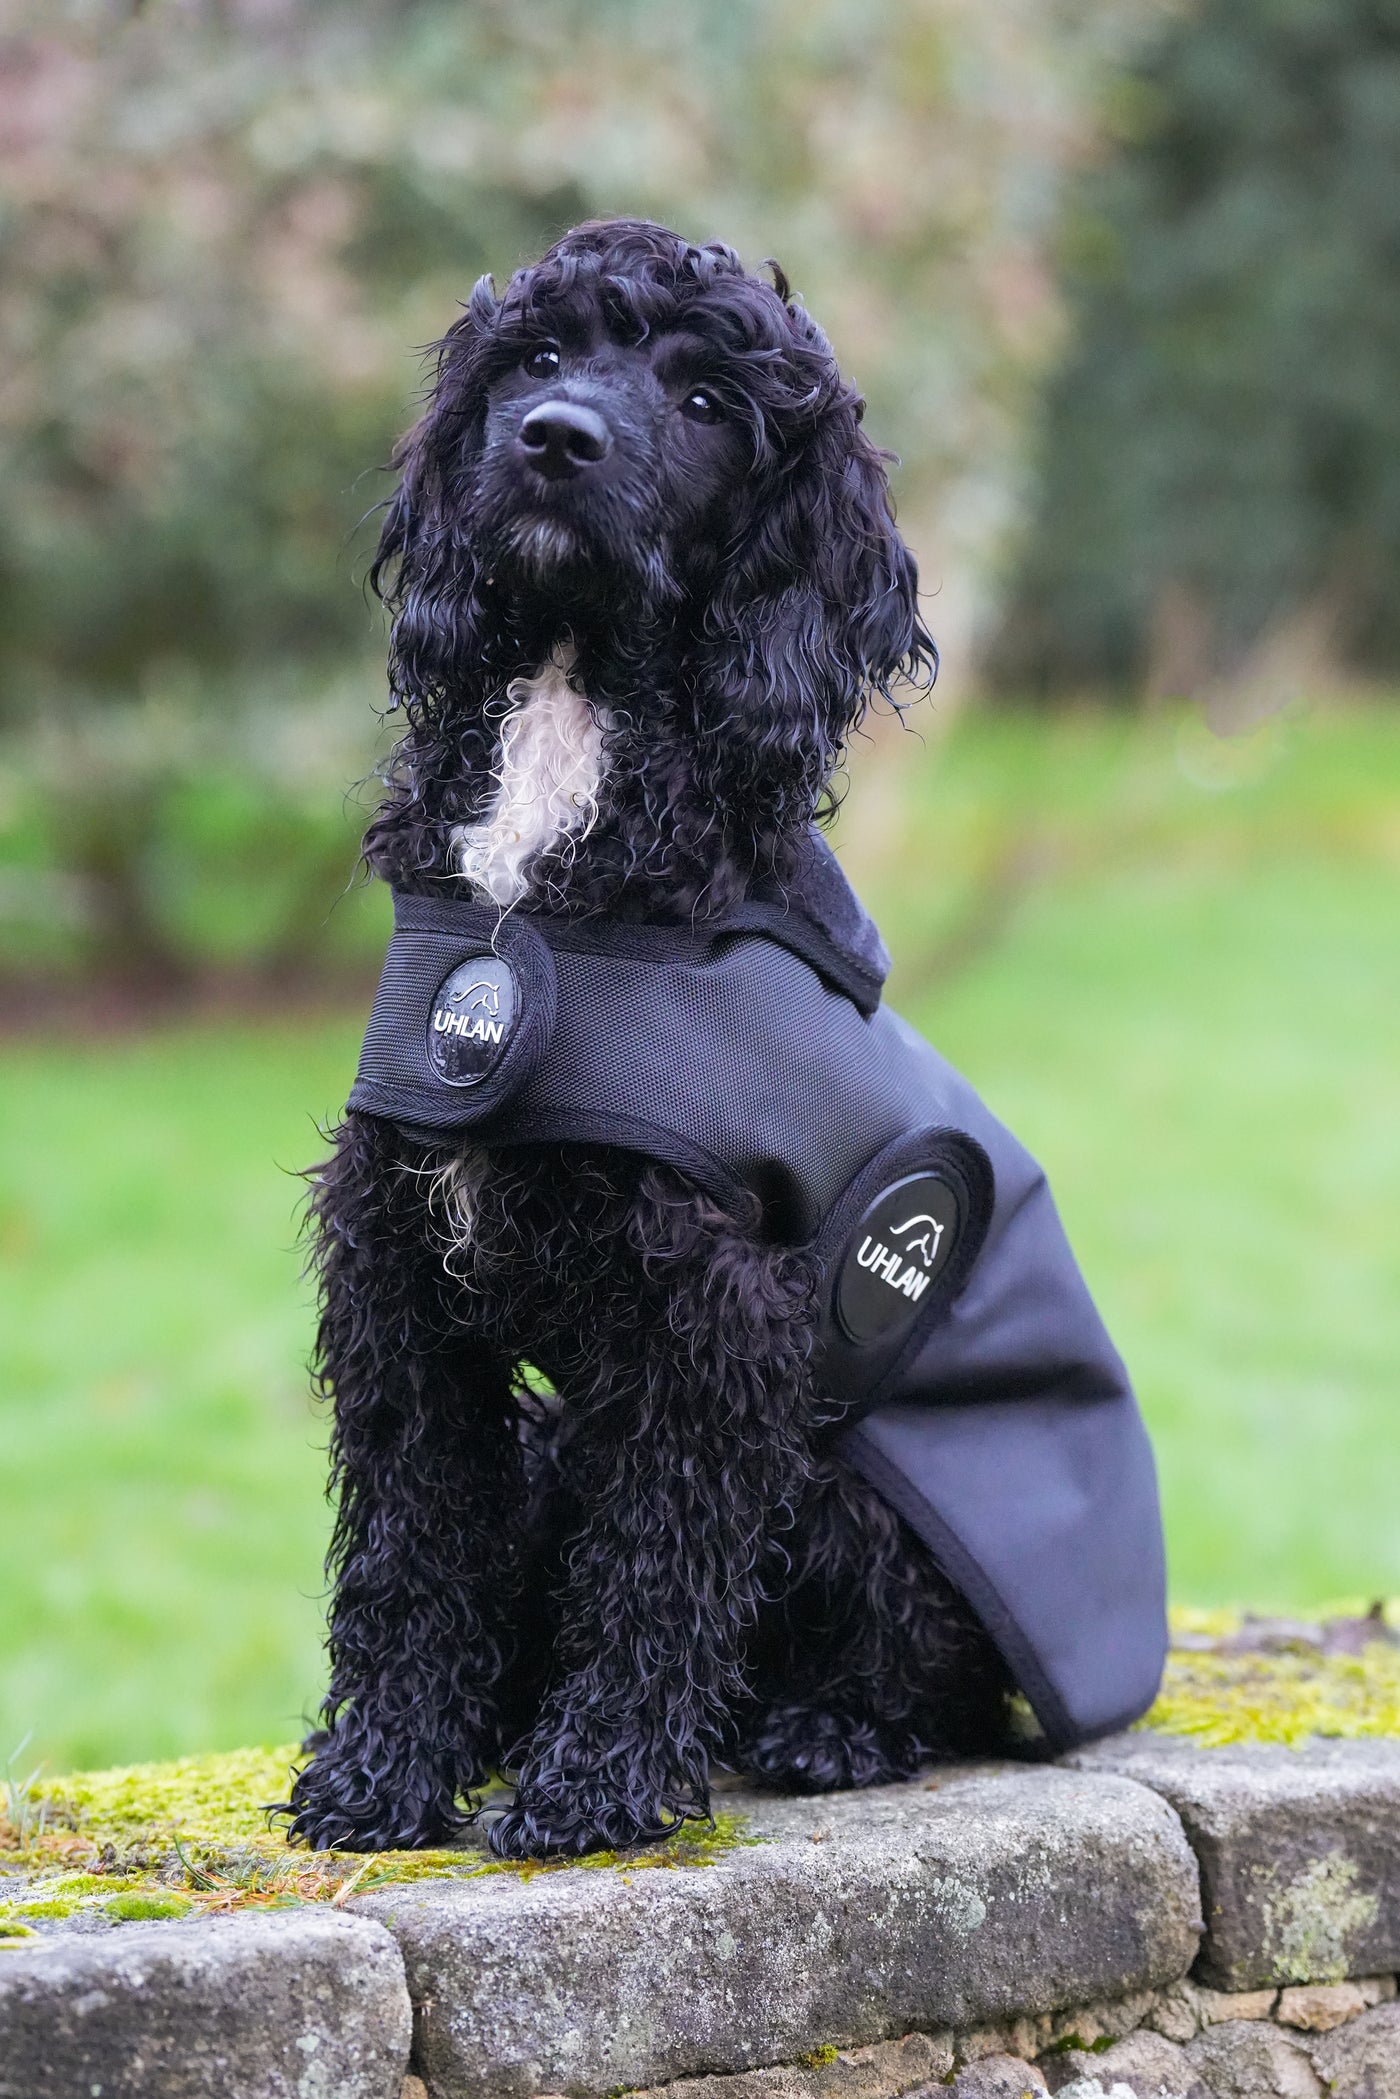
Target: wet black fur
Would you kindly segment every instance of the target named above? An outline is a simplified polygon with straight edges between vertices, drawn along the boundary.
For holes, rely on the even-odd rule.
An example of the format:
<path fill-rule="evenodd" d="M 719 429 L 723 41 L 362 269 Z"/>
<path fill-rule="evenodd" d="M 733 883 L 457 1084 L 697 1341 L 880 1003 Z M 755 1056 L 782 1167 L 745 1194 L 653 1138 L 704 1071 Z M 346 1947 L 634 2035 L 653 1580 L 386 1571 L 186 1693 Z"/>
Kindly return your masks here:
<path fill-rule="evenodd" d="M 672 1170 L 615 1149 L 494 1150 L 475 1172 L 470 1242 L 446 1259 L 432 1176 L 444 1162 L 371 1118 L 348 1114 L 311 1197 L 322 1299 L 317 1367 L 334 1405 L 331 1684 L 287 1813 L 305 1841 L 372 1850 L 450 1840 L 495 1768 L 517 1782 L 490 1840 L 506 1856 L 565 1854 L 655 1840 L 708 1811 L 710 1766 L 720 1759 L 776 1786 L 811 1790 L 872 1783 L 1002 1739 L 1007 1681 L 988 1641 L 902 1522 L 827 1450 L 831 1422 L 810 1376 L 815 1280 L 804 1253 L 775 1240 L 758 1208 L 727 1212 Z M 452 880 L 448 831 L 489 802 L 505 685 L 567 638 L 577 650 L 576 681 L 603 713 L 608 764 L 599 819 L 577 852 L 540 862 L 524 909 L 665 919 L 703 917 L 786 866 L 872 693 L 933 676 L 934 650 L 918 616 L 915 569 L 891 518 L 883 459 L 860 430 L 861 405 L 812 320 L 720 246 L 698 248 L 645 223 L 615 222 L 576 230 L 497 298 L 486 280 L 442 343 L 427 412 L 403 444 L 374 576 L 394 615 L 390 681 L 407 723 L 365 851 L 375 872 L 409 889 Z M 544 486 L 518 443 L 521 420 L 545 397 L 602 413 L 614 440 L 605 473 Z M 556 347 L 558 369 L 533 377 L 521 361 Z"/>

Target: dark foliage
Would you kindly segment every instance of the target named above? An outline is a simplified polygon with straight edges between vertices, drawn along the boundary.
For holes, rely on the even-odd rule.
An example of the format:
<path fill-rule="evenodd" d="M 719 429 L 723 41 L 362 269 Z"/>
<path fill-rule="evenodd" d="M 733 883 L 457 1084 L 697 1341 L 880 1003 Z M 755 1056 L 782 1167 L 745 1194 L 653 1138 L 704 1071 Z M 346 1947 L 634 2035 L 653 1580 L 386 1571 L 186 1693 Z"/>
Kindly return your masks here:
<path fill-rule="evenodd" d="M 1083 183 L 1067 240 L 1065 274 L 1076 326 L 1073 350 L 1047 402 L 1041 497 L 997 651 L 998 672 L 1019 690 L 1138 680 L 1155 656 L 1169 685 L 1230 668 L 1267 628 L 1305 603 L 1324 607 L 1336 628 L 1336 646 L 1354 662 L 1392 672 L 1400 662 L 1400 616 L 1390 584 L 1400 548 L 1400 8 L 1394 0 L 1211 0 L 1179 17 L 1121 92 L 1122 149 Z"/>
<path fill-rule="evenodd" d="M 332 1676 L 320 1730 L 287 1812 L 308 1842 L 370 1848 L 434 1842 L 456 1828 L 492 1766 L 505 1762 L 518 1784 L 490 1839 L 506 1855 L 564 1854 L 655 1840 L 708 1811 L 710 1759 L 722 1754 L 772 1783 L 823 1788 L 895 1777 L 929 1755 L 999 1739 L 1006 1681 L 985 1637 L 894 1515 L 822 1451 L 830 1415 L 810 1377 L 816 1279 L 803 1252 L 764 1238 L 760 1215 L 727 1212 L 671 1171 L 619 1151 L 500 1149 L 473 1161 L 428 1152 L 352 1113 L 312 1197 L 322 1289 L 319 1375 L 335 1400 Z M 484 283 L 442 346 L 434 400 L 407 444 L 376 570 L 395 614 L 391 675 L 409 724 L 366 849 L 379 872 L 408 885 L 452 880 L 448 826 L 479 811 L 490 789 L 505 682 L 569 640 L 611 759 L 598 823 L 574 857 L 540 864 L 526 908 L 684 919 L 776 869 L 816 810 L 851 725 L 898 673 L 932 675 L 933 648 L 917 617 L 914 567 L 892 524 L 882 466 L 818 328 L 722 248 L 697 249 L 656 227 L 628 222 L 580 229 L 496 298 Z M 605 423 L 590 470 L 546 488 L 521 429 L 543 400 Z"/>

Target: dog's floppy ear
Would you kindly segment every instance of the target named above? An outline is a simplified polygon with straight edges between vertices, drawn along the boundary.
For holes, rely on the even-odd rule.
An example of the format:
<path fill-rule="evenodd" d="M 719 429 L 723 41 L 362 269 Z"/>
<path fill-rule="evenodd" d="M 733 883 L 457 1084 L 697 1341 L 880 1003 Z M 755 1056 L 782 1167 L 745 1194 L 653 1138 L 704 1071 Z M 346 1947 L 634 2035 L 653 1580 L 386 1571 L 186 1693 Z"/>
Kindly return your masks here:
<path fill-rule="evenodd" d="M 720 807 L 747 806 L 760 822 L 781 830 L 810 815 L 850 733 L 875 693 L 887 696 L 896 677 L 927 686 L 936 674 L 937 651 L 918 613 L 917 568 L 895 525 L 883 457 L 860 429 L 861 401 L 838 378 L 814 412 L 809 430 L 790 455 L 760 460 L 734 549 L 718 575 L 702 624 L 692 692 L 704 782 Z"/>
<path fill-rule="evenodd" d="M 439 699 L 460 688 L 481 660 L 486 625 L 479 596 L 477 566 L 466 533 L 460 486 L 472 473 L 482 448 L 487 397 L 486 356 L 499 306 L 490 276 L 480 278 L 462 314 L 436 347 L 436 377 L 425 413 L 396 447 L 392 462 L 401 479 L 386 509 L 376 553 L 369 574 L 371 586 L 393 613 L 389 666 L 392 700 L 413 706 Z"/>

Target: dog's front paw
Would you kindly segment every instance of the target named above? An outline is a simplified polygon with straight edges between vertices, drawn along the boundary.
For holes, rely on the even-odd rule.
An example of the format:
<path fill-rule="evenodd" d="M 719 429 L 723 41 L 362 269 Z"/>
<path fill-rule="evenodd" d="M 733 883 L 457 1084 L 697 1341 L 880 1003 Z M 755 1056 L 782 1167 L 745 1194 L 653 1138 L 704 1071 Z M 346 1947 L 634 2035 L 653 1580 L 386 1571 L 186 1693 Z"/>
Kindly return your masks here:
<path fill-rule="evenodd" d="M 686 1820 L 708 1817 L 708 1803 L 699 1792 L 638 1799 L 614 1792 L 597 1780 L 568 1784 L 556 1778 L 549 1784 L 521 1782 L 512 1805 L 492 1820 L 489 1831 L 490 1848 L 501 1858 L 520 1859 L 578 1856 L 600 1851 L 624 1851 L 638 1846 L 658 1844 L 673 1836 Z"/>
<path fill-rule="evenodd" d="M 858 1788 L 898 1780 L 912 1775 L 926 1758 L 923 1746 L 910 1730 L 878 1727 L 865 1719 L 812 1707 L 791 1705 L 771 1708 L 737 1760 L 744 1773 L 767 1787 L 788 1792 L 813 1793 Z"/>
<path fill-rule="evenodd" d="M 470 1818 L 458 1808 L 453 1781 L 440 1762 L 413 1750 L 386 1758 L 383 1744 L 371 1744 L 368 1739 L 341 1741 L 331 1735 L 296 1777 L 289 1800 L 271 1811 L 288 1819 L 288 1841 L 305 1843 L 314 1850 L 378 1851 L 432 1847 L 451 1843 Z"/>

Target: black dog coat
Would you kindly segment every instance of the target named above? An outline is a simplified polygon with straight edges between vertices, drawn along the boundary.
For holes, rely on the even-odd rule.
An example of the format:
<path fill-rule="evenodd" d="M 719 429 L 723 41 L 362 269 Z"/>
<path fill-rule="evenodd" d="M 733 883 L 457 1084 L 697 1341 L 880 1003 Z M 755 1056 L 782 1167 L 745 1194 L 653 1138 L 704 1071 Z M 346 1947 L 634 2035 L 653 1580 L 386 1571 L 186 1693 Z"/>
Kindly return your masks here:
<path fill-rule="evenodd" d="M 395 893 L 395 925 L 349 1104 L 432 1144 L 611 1143 L 675 1164 L 723 1201 L 745 1187 L 759 1196 L 771 1236 L 815 1251 L 824 1283 L 817 1384 L 846 1410 L 836 1431 L 843 1456 L 902 1514 L 982 1618 L 1054 1749 L 1077 1744 L 1135 1720 L 1155 1697 L 1165 1652 L 1164 1563 L 1152 1454 L 1127 1377 L 1079 1274 L 1041 1170 L 956 1072 L 879 998 L 889 962 L 876 931 L 815 832 L 799 880 L 698 928 L 501 914 L 496 907 Z"/>

